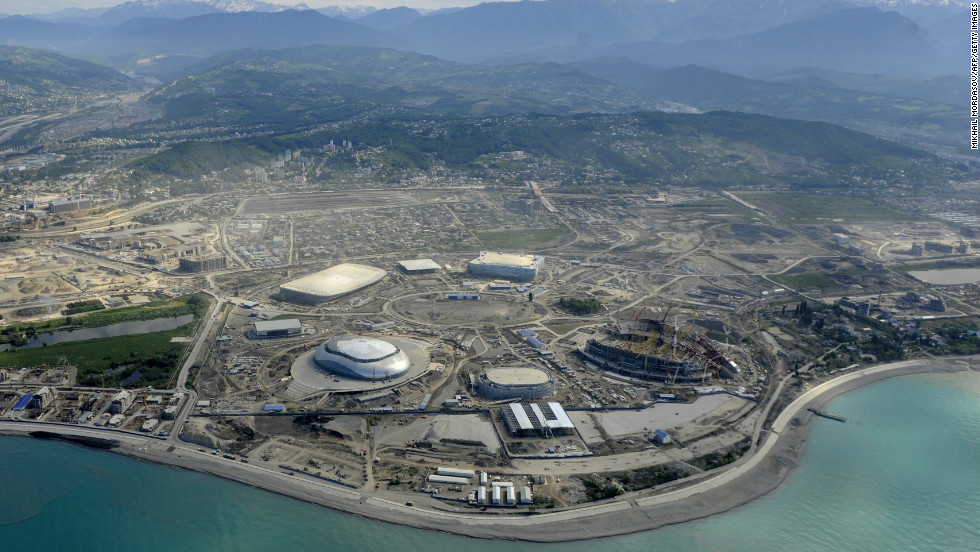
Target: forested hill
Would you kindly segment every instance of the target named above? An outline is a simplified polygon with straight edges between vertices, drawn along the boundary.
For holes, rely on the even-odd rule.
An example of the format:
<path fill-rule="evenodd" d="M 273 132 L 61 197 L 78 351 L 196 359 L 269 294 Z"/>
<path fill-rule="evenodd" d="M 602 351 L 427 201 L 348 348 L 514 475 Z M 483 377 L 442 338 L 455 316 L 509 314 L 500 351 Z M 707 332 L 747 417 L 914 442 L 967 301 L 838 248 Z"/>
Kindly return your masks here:
<path fill-rule="evenodd" d="M 91 63 L 42 50 L 18 47 L 0 46 L 0 116 L 40 111 L 65 106 L 89 96 L 124 90 L 134 85 L 132 79 L 112 69 Z"/>
<path fill-rule="evenodd" d="M 665 108 L 666 104 L 647 95 L 611 83 L 577 69 L 554 63 L 531 63 L 502 66 L 486 66 L 448 61 L 430 56 L 387 49 L 350 46 L 309 46 L 282 50 L 242 50 L 218 55 L 187 68 L 153 93 L 147 101 L 164 107 L 168 121 L 210 126 L 218 118 L 223 124 L 270 125 L 289 130 L 311 122 L 352 117 L 379 107 L 386 115 L 394 111 L 451 115 L 499 115 L 518 112 L 561 113 L 580 112 L 619 112 Z"/>
<path fill-rule="evenodd" d="M 901 170 L 913 173 L 919 164 L 934 159 L 924 152 L 827 123 L 786 120 L 766 116 L 719 111 L 698 115 L 654 112 L 640 112 L 631 114 L 585 114 L 569 116 L 520 115 L 478 119 L 347 121 L 318 132 L 230 141 L 219 144 L 190 142 L 136 162 L 132 167 L 143 174 L 160 174 L 185 178 L 250 162 L 257 167 L 282 150 L 320 151 L 331 141 L 352 140 L 359 151 L 372 150 L 371 155 L 336 154 L 325 168 L 375 167 L 393 178 L 439 166 L 485 176 L 495 154 L 517 151 L 582 178 L 601 173 L 606 180 L 634 186 L 658 182 L 680 185 L 740 185 L 778 181 L 792 185 L 850 185 L 853 170 Z"/>

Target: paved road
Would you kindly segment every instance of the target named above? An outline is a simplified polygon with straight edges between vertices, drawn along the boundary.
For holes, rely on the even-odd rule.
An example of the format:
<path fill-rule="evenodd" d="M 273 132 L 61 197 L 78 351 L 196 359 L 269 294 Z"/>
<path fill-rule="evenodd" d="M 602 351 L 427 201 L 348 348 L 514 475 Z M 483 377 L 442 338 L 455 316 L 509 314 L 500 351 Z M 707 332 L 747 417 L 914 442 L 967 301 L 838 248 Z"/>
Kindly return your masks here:
<path fill-rule="evenodd" d="M 179 372 L 175 389 L 176 391 L 185 393 L 186 397 L 184 406 L 176 418 L 168 439 L 171 443 L 178 441 L 182 426 L 199 399 L 196 391 L 187 388 L 186 384 L 190 369 L 196 364 L 202 352 L 207 350 L 211 343 L 210 335 L 214 323 L 222 310 L 224 299 L 213 295 L 213 302 L 208 314 L 206 323 L 199 326 L 199 333 L 197 340 Z"/>

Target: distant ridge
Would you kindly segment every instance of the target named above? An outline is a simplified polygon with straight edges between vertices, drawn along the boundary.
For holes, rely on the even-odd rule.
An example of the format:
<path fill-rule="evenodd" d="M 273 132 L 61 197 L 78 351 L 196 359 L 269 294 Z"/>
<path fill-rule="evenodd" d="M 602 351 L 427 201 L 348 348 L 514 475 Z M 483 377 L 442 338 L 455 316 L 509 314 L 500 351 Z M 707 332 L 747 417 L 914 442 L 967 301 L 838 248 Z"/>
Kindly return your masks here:
<path fill-rule="evenodd" d="M 955 99 L 955 92 L 964 97 L 967 91 L 966 78 L 947 77 L 914 83 L 905 80 L 878 78 L 882 83 L 894 82 L 875 92 L 844 87 L 847 79 L 862 83 L 861 75 L 811 70 L 786 74 L 785 80 L 775 82 L 748 78 L 706 68 L 694 64 L 668 69 L 657 69 L 623 57 L 582 61 L 568 64 L 588 73 L 660 99 L 693 106 L 702 110 L 723 110 L 765 114 L 785 118 L 827 121 L 854 129 L 900 139 L 914 136 L 923 141 L 954 143 L 962 140 L 956 106 L 965 104 L 943 101 Z M 933 123 L 927 126 L 920 124 L 925 116 Z M 835 76 L 841 83 L 832 81 Z"/>
<path fill-rule="evenodd" d="M 360 25 L 335 19 L 311 10 L 288 10 L 274 13 L 246 12 L 227 14 L 214 13 L 177 20 L 155 18 L 130 20 L 93 40 L 86 48 L 89 52 L 108 57 L 119 62 L 157 54 L 192 54 L 206 56 L 226 51 L 244 48 L 276 49 L 315 44 L 345 44 L 383 46 L 388 41 L 383 33 Z"/>
<path fill-rule="evenodd" d="M 253 0 L 131 0 L 114 6 L 84 9 L 78 8 L 71 8 L 48 14 L 34 14 L 32 18 L 55 22 L 70 22 L 101 26 L 115 26 L 133 18 L 156 17 L 178 19 L 213 13 L 266 12 L 276 12 L 291 9 L 311 9 L 304 4 L 289 6 Z"/>
<path fill-rule="evenodd" d="M 14 15 L 0 20 L 0 38 L 5 44 L 58 51 L 76 50 L 97 35 L 101 31 L 83 25 L 64 23 L 53 23 L 34 19 L 18 15 Z"/>
<path fill-rule="evenodd" d="M 356 23 L 375 29 L 389 31 L 397 28 L 423 17 L 421 13 L 413 9 L 405 7 L 378 10 L 356 19 Z"/>
<path fill-rule="evenodd" d="M 899 75 L 938 75 L 951 72 L 951 61 L 943 57 L 938 42 L 914 22 L 896 12 L 884 12 L 872 6 L 838 11 L 756 32 L 729 38 L 700 40 L 678 44 L 665 44 L 652 41 L 611 46 L 603 50 L 606 55 L 621 55 L 658 66 L 684 65 L 694 63 L 711 68 L 744 75 L 760 75 L 802 66 L 813 66 L 860 73 L 889 73 Z"/>

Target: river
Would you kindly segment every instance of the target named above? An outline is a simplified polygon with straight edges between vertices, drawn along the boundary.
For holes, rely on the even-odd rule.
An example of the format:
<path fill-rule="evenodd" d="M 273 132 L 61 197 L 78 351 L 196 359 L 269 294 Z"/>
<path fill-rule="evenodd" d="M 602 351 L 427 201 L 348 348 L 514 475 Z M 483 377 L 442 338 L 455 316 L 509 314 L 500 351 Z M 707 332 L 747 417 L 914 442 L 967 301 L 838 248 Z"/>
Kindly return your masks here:
<path fill-rule="evenodd" d="M 182 316 L 136 321 L 124 322 L 100 327 L 86 328 L 68 331 L 64 330 L 36 335 L 28 339 L 28 344 L 20 348 L 30 348 L 59 343 L 146 333 L 170 330 L 189 323 L 195 318 L 192 314 L 180 315 Z M 0 352 L 12 348 L 10 344 L 0 344 Z"/>

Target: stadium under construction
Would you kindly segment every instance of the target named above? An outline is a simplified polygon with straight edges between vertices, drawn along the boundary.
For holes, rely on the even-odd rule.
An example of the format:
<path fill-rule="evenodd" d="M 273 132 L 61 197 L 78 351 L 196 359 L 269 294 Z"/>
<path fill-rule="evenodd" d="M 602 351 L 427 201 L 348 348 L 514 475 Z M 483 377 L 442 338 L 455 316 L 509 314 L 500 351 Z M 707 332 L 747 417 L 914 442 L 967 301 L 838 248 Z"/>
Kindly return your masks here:
<path fill-rule="evenodd" d="M 701 383 L 713 376 L 729 378 L 738 370 L 737 365 L 727 359 L 711 340 L 697 332 L 694 327 L 680 328 L 666 323 L 666 314 L 660 319 L 645 316 L 645 309 L 633 317 L 618 322 L 607 338 L 588 340 L 584 349 L 579 352 L 585 360 L 600 368 L 633 378 L 668 383 Z"/>

